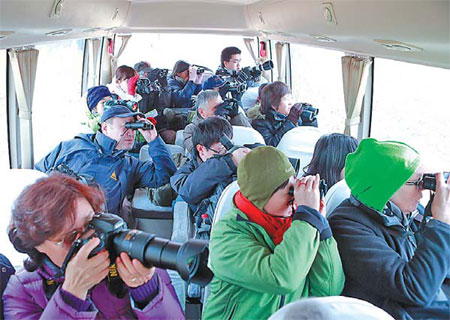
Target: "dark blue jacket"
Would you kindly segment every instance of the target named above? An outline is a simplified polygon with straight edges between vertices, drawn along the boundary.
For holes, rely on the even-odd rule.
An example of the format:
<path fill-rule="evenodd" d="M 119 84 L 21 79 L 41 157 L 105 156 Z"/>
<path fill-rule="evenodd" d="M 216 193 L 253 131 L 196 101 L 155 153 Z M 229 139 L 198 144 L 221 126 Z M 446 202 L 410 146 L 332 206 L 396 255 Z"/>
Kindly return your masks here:
<path fill-rule="evenodd" d="M 280 113 L 272 109 L 267 112 L 269 113 L 264 115 L 265 119 L 256 119 L 252 121 L 252 125 L 254 129 L 261 133 L 265 141 L 266 145 L 270 145 L 276 147 L 279 143 L 284 134 L 288 131 L 298 126 L 312 126 L 317 127 L 317 119 L 313 122 L 309 123 L 303 123 L 301 119 L 299 119 L 297 125 L 287 119 L 287 116 Z"/>
<path fill-rule="evenodd" d="M 346 280 L 343 294 L 349 296 L 366 300 L 385 310 L 397 319 L 448 319 L 450 315 L 450 306 L 449 301 L 442 290 L 442 285 L 450 266 L 450 225 L 434 219 L 430 220 L 422 229 L 418 229 L 409 220 L 392 202 L 388 202 L 386 209 L 381 213 L 365 206 L 353 197 L 343 201 L 330 215 L 329 220 L 343 263 Z"/>
<path fill-rule="evenodd" d="M 172 101 L 173 107 L 178 108 L 191 108 L 193 105 L 192 96 L 198 94 L 201 90 L 201 85 L 196 83 L 195 85 L 193 81 L 189 81 L 183 84 L 172 77 L 169 77 L 168 83 L 172 96 Z"/>
<path fill-rule="evenodd" d="M 122 203 L 126 196 L 132 194 L 137 187 L 159 187 L 169 182 L 169 178 L 175 172 L 176 168 L 169 151 L 160 137 L 149 143 L 149 154 L 152 160 L 143 162 L 127 154 L 127 150 L 115 150 L 116 141 L 99 132 L 95 134 L 80 134 L 73 139 L 61 143 L 50 153 L 35 165 L 35 169 L 47 173 L 63 162 L 78 174 L 91 176 L 102 188 L 106 196 L 108 212 L 120 214 Z"/>

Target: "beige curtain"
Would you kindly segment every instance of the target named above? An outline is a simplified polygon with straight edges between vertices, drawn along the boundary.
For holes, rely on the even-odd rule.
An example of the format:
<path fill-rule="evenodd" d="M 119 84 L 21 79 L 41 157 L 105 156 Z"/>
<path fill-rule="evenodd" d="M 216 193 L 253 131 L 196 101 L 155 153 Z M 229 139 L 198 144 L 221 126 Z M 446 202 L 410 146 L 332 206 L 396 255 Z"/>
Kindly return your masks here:
<path fill-rule="evenodd" d="M 243 40 L 247 49 L 250 54 L 252 58 L 256 65 L 257 64 L 259 63 L 259 59 L 257 53 L 255 53 L 254 46 L 254 39 L 252 38 L 244 38 Z"/>
<path fill-rule="evenodd" d="M 275 45 L 276 57 L 277 68 L 278 72 L 278 76 L 277 80 L 279 81 L 286 82 L 285 76 L 286 72 L 285 73 L 286 61 L 286 43 L 277 42 Z"/>
<path fill-rule="evenodd" d="M 349 135 L 356 136 L 355 126 L 360 124 L 361 120 L 360 116 L 362 104 L 367 82 L 368 72 L 371 63 L 370 59 L 351 56 L 344 56 L 342 59 L 342 65 L 343 83 L 345 106 L 346 112 L 345 129 L 344 133 Z"/>
<path fill-rule="evenodd" d="M 131 35 L 120 35 L 116 36 L 116 41 L 117 39 L 117 38 L 121 38 L 121 45 L 118 51 L 115 55 L 112 56 L 111 63 L 111 68 L 113 73 L 113 75 L 117 68 L 117 63 L 118 59 L 123 52 L 128 42 L 131 37 Z"/>
<path fill-rule="evenodd" d="M 39 51 L 35 49 L 28 49 L 24 50 L 10 50 L 9 52 L 15 87 L 19 110 L 20 132 L 21 168 L 26 169 L 32 169 L 34 164 L 33 153 L 33 143 L 32 120 L 32 107 L 36 73 Z"/>
<path fill-rule="evenodd" d="M 99 64 L 101 52 L 101 40 L 99 39 L 88 39 L 89 51 L 89 68 L 88 87 L 96 86 L 99 85 Z"/>

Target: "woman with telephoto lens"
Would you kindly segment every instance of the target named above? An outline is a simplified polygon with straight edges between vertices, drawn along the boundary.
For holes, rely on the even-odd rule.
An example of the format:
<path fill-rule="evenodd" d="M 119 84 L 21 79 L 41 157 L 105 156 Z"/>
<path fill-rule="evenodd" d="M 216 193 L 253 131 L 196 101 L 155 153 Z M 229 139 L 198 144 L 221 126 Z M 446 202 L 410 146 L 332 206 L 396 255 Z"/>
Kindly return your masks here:
<path fill-rule="evenodd" d="M 109 318 L 113 319 L 124 318 L 142 319 L 155 318 L 183 319 L 184 315 L 166 271 L 155 267 L 147 268 L 136 259 L 131 260 L 127 254 L 123 252 L 112 262 L 106 249 L 90 258 L 90 253 L 101 241 L 97 238 L 93 237 L 72 257 L 63 274 L 59 272 L 72 245 L 77 239 L 92 236 L 93 230 L 87 227 L 94 214 L 101 211 L 105 200 L 102 192 L 98 189 L 85 185 L 66 175 L 55 174 L 40 180 L 23 190 L 13 206 L 11 222 L 8 231 L 11 242 L 18 251 L 27 253 L 29 257 L 24 263 L 24 268 L 11 277 L 3 296 L 5 319 L 16 319 L 32 317 L 54 319 L 71 318 L 96 319 Z M 115 267 L 110 265 L 115 262 Z"/>

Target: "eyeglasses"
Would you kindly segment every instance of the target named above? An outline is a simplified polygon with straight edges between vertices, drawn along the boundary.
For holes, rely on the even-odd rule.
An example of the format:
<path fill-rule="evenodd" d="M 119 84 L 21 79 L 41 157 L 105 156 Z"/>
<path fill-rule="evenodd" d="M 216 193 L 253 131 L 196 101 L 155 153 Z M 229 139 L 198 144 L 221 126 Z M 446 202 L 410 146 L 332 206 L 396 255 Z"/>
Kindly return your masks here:
<path fill-rule="evenodd" d="M 78 229 L 72 231 L 64 236 L 61 240 L 57 241 L 54 241 L 56 245 L 60 246 L 65 245 L 70 246 L 78 239 L 82 238 L 84 234 L 88 232 L 88 231 L 92 229 L 87 225 L 82 228 L 78 228 Z"/>
<path fill-rule="evenodd" d="M 229 62 L 234 63 L 240 63 L 241 61 L 241 59 L 230 59 Z"/>
<path fill-rule="evenodd" d="M 411 185 L 416 186 L 417 189 L 420 189 L 422 185 L 423 180 L 423 176 L 421 176 L 418 180 L 414 181 L 409 181 L 405 182 L 405 185 Z"/>
<path fill-rule="evenodd" d="M 216 154 L 221 154 L 226 153 L 226 149 L 223 145 L 219 145 L 218 148 L 218 150 L 214 149 L 210 147 L 206 147 L 206 149 L 211 151 L 215 153 Z"/>

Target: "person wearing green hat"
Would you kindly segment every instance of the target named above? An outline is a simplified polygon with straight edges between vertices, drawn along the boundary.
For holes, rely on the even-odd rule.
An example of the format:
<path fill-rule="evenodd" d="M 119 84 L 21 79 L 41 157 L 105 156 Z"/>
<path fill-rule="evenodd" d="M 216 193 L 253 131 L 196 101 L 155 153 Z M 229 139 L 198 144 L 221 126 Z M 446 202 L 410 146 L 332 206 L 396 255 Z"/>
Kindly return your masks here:
<path fill-rule="evenodd" d="M 210 243 L 210 263 L 214 276 L 211 285 L 211 293 L 206 302 L 203 319 L 266 319 L 284 305 L 303 297 L 340 295 L 344 284 L 344 275 L 338 251 L 323 210 L 320 205 L 319 175 L 296 179 L 294 170 L 288 159 L 283 153 L 271 146 L 264 146 L 252 150 L 240 162 L 237 170 L 239 190 L 233 197 L 233 208 L 213 226 Z M 294 191 L 292 196 L 290 192 L 292 187 Z"/>
<path fill-rule="evenodd" d="M 406 144 L 394 141 L 379 141 L 369 138 L 361 141 L 356 151 L 347 156 L 345 167 L 345 179 L 351 191 L 351 196 L 340 204 L 328 217 L 342 258 L 346 279 L 343 294 L 349 296 L 366 300 L 385 310 L 397 319 L 448 319 L 450 315 L 450 306 L 448 297 L 441 288 L 450 268 L 450 185 L 444 182 L 442 174 L 436 174 L 436 190 L 431 208 L 432 219 L 423 219 L 419 227 L 415 220 L 415 212 L 423 193 L 421 181 L 424 170 L 418 152 Z"/>

